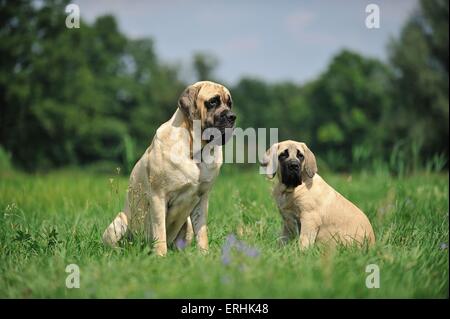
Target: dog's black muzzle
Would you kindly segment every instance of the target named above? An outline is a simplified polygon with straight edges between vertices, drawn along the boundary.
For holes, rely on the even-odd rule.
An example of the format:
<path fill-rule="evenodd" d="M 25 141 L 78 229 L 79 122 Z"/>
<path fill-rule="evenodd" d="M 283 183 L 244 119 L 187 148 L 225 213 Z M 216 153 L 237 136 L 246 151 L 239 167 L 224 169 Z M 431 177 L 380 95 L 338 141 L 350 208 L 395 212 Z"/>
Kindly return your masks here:
<path fill-rule="evenodd" d="M 234 125 L 235 127 L 236 114 L 230 110 L 228 110 L 221 113 L 216 123 L 216 129 L 217 127 L 220 131 L 222 135 L 222 140 L 221 142 L 223 146 L 231 137 L 233 132 Z"/>
<path fill-rule="evenodd" d="M 281 167 L 282 183 L 288 187 L 294 187 L 294 188 L 302 184 L 300 169 L 300 162 L 296 160 L 288 160 L 284 162 L 283 162 Z"/>
<path fill-rule="evenodd" d="M 235 113 L 229 110 L 223 112 L 219 115 L 214 118 L 214 124 L 205 128 L 214 128 L 220 131 L 221 135 L 221 139 L 215 142 L 219 145 L 223 145 L 232 137 L 235 124 L 236 117 Z M 209 142 L 211 142 L 214 136 L 210 136 Z"/>
<path fill-rule="evenodd" d="M 233 128 L 235 123 L 236 118 L 236 114 L 230 110 L 228 110 L 221 113 L 217 121 L 217 123 L 216 127 L 220 129 L 222 132 L 222 129 L 225 130 L 225 128 Z"/>

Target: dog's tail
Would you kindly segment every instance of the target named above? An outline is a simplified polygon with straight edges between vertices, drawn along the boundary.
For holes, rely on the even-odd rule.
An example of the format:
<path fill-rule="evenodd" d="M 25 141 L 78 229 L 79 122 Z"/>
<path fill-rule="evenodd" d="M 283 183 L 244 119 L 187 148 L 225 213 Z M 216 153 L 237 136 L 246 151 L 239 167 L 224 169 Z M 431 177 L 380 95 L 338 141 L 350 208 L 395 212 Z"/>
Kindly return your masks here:
<path fill-rule="evenodd" d="M 128 219 L 126 215 L 122 212 L 120 212 L 113 221 L 106 229 L 103 234 L 102 239 L 104 244 L 111 247 L 115 247 L 121 238 L 126 234 L 128 227 Z"/>

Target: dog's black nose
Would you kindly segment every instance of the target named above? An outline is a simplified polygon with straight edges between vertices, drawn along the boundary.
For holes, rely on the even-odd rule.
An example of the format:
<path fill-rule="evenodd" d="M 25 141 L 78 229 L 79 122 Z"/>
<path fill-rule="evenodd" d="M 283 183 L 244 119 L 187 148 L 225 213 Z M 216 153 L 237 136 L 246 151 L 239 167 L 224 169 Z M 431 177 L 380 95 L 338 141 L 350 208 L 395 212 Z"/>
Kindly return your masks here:
<path fill-rule="evenodd" d="M 298 162 L 294 161 L 290 162 L 287 165 L 289 170 L 295 171 L 299 170 L 300 166 L 300 164 Z"/>
<path fill-rule="evenodd" d="M 228 121 L 233 122 L 234 122 L 236 118 L 236 114 L 234 112 L 230 111 L 228 112 L 227 112 L 226 116 Z"/>

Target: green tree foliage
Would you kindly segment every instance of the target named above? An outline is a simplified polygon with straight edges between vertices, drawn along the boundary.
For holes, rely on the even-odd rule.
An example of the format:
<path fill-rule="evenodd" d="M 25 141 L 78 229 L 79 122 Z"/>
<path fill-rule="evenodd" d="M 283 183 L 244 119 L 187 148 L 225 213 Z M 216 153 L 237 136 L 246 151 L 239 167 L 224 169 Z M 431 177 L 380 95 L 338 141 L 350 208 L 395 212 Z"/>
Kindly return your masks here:
<path fill-rule="evenodd" d="M 232 88 L 233 97 L 239 124 L 243 128 L 251 127 L 256 128 L 278 128 L 279 139 L 295 139 L 310 140 L 310 120 L 312 110 L 310 109 L 303 93 L 304 89 L 292 83 L 282 83 L 270 84 L 259 79 L 251 78 L 243 78 L 236 86 Z"/>
<path fill-rule="evenodd" d="M 65 24 L 66 15 L 64 9 L 67 1 L 46 1 L 39 9 L 26 1 L 13 3 L 1 2 L 1 20 L 6 22 L 0 33 L 0 51 L 2 62 L 0 67 L 1 117 L 1 144 L 13 153 L 14 161 L 26 169 L 47 168 L 63 165 L 91 163 L 97 161 L 119 162 L 124 160 L 126 140 L 128 144 L 138 142 L 134 157 L 147 145 L 159 122 L 168 118 L 173 109 L 177 96 L 183 85 L 178 79 L 177 70 L 159 62 L 155 56 L 152 40 L 128 40 L 118 29 L 115 19 L 110 16 L 99 17 L 92 26 L 81 22 L 80 29 L 66 29 Z"/>
<path fill-rule="evenodd" d="M 214 55 L 201 52 L 194 53 L 193 61 L 193 65 L 197 80 L 200 81 L 206 79 L 213 80 L 214 78 L 213 72 L 217 65 L 219 61 Z"/>
<path fill-rule="evenodd" d="M 389 48 L 392 66 L 394 67 L 393 93 L 394 105 L 387 118 L 386 125 L 388 135 L 385 139 L 386 144 L 402 143 L 406 156 L 418 155 L 422 158 L 429 158 L 432 154 L 443 153 L 447 159 L 449 152 L 448 144 L 449 132 L 449 99 L 448 95 L 449 87 L 448 61 L 449 57 L 449 37 L 448 33 L 449 15 L 449 1 L 441 0 L 426 1 L 422 0 L 420 8 L 407 22 L 398 39 L 392 41 Z"/>
<path fill-rule="evenodd" d="M 347 169 L 352 161 L 353 149 L 362 146 L 370 150 L 371 155 L 381 147 L 380 142 L 376 137 L 379 131 L 380 122 L 383 114 L 389 108 L 390 98 L 388 93 L 390 76 L 388 68 L 379 61 L 365 58 L 358 54 L 347 51 L 343 51 L 334 58 L 329 67 L 318 79 L 302 87 L 289 83 L 269 84 L 257 79 L 242 79 L 233 90 L 233 95 L 237 108 L 239 124 L 244 127 L 278 127 L 280 140 L 294 139 L 306 142 L 334 168 Z"/>
<path fill-rule="evenodd" d="M 355 149 L 364 147 L 371 156 L 379 154 L 382 146 L 379 135 L 382 131 L 382 117 L 390 107 L 391 101 L 389 92 L 390 74 L 388 67 L 377 60 L 366 58 L 358 54 L 344 50 L 334 58 L 326 71 L 314 82 L 310 86 L 307 93 L 309 105 L 313 110 L 311 120 L 312 137 L 311 144 L 326 158 L 327 162 L 338 168 L 346 168 L 352 162 Z"/>

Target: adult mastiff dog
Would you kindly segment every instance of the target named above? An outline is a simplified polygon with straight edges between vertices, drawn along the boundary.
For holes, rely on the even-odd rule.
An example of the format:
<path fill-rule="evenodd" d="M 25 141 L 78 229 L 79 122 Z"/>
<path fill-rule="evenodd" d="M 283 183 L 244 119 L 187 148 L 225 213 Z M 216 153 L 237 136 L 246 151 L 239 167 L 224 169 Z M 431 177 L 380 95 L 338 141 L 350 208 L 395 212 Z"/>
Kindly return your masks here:
<path fill-rule="evenodd" d="M 194 120 L 201 124 L 201 131 L 210 128 L 216 128 L 221 136 L 218 145 L 226 142 L 225 133 L 226 129 L 233 129 L 236 116 L 231 110 L 232 106 L 231 94 L 228 89 L 219 84 L 207 81 L 201 81 L 187 87 L 179 98 L 177 109 L 171 119 L 159 127 L 151 144 L 132 170 L 124 208 L 107 228 L 103 235 L 103 241 L 106 245 L 115 246 L 124 235 L 142 231 L 157 255 L 165 255 L 169 244 L 182 240 L 184 244 L 189 244 L 192 240 L 194 233 L 199 249 L 208 250 L 207 224 L 208 196 L 222 163 L 222 147 L 215 147 L 212 152 L 215 159 L 212 163 L 196 160 L 198 154 L 194 154 Z M 201 147 L 205 146 L 209 141 L 202 140 Z"/>

